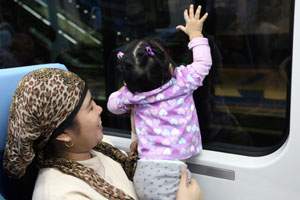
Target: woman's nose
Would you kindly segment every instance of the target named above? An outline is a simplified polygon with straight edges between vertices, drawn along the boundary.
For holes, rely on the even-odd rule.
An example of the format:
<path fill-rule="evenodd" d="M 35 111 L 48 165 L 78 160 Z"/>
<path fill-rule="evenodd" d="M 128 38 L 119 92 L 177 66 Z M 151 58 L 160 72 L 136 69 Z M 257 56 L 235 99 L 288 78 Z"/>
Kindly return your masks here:
<path fill-rule="evenodd" d="M 97 105 L 97 110 L 98 108 L 99 116 L 101 114 L 103 110 L 101 106 Z"/>

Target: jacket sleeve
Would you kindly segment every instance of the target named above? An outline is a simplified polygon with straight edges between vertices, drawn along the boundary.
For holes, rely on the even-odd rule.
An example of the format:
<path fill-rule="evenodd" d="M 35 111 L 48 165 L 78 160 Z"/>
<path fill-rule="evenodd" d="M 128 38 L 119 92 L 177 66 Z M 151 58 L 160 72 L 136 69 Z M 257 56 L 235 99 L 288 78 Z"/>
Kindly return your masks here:
<path fill-rule="evenodd" d="M 175 73 L 178 83 L 187 88 L 192 89 L 190 90 L 195 90 L 200 86 L 202 86 L 204 79 L 208 74 L 212 64 L 212 61 L 210 49 L 208 42 L 208 40 L 209 39 L 205 38 L 198 37 L 193 39 L 193 40 L 189 42 L 188 47 L 190 49 L 192 49 L 193 53 L 193 62 L 185 67 L 186 66 L 181 66 L 177 68 Z"/>
<path fill-rule="evenodd" d="M 107 105 L 108 110 L 112 113 L 118 115 L 126 113 L 130 110 L 130 105 L 125 103 L 128 102 L 128 101 L 126 97 L 126 92 L 128 91 L 124 85 L 121 89 L 111 94 L 109 97 Z"/>

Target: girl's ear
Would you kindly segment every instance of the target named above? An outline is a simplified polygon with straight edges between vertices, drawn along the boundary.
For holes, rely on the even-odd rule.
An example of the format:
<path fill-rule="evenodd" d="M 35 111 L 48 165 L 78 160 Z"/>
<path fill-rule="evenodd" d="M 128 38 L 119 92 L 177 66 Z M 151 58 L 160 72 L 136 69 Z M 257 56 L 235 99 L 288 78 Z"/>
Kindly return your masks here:
<path fill-rule="evenodd" d="M 56 137 L 56 140 L 63 142 L 69 142 L 73 139 L 68 135 L 70 134 L 64 133 L 61 134 Z"/>
<path fill-rule="evenodd" d="M 169 65 L 169 71 L 171 75 L 174 75 L 174 69 L 172 64 L 170 62 Z"/>

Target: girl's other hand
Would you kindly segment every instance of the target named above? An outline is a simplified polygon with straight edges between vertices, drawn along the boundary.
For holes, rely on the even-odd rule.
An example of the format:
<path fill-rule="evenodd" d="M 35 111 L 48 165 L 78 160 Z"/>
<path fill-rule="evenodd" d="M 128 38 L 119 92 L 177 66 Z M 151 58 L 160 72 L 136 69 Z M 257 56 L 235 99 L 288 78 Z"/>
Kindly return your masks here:
<path fill-rule="evenodd" d="M 186 24 L 185 26 L 181 25 L 180 25 L 175 28 L 184 32 L 189 36 L 190 40 L 191 40 L 196 37 L 203 37 L 202 31 L 203 29 L 203 25 L 206 19 L 207 19 L 208 13 L 205 13 L 200 19 L 201 8 L 200 4 L 196 10 L 195 15 L 194 12 L 194 6 L 192 3 L 189 8 L 189 12 L 186 8 L 184 12 L 184 17 Z"/>

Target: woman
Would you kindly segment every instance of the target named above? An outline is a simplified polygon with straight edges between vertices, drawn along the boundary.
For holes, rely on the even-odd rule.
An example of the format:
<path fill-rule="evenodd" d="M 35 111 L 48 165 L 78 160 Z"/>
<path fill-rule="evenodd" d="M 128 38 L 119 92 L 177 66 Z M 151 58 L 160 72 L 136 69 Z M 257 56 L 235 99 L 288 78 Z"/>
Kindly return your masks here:
<path fill-rule="evenodd" d="M 33 199 L 43 200 L 74 199 L 137 199 L 131 180 L 136 156 L 127 156 L 117 149 L 102 141 L 103 134 L 100 115 L 103 110 L 93 100 L 84 81 L 72 72 L 65 71 L 58 69 L 41 69 L 32 72 L 25 76 L 19 84 L 11 105 L 8 129 L 8 140 L 5 151 L 3 163 L 8 174 L 15 177 L 20 178 L 24 175 L 29 164 L 36 159 L 40 168 L 33 195 Z M 199 199 L 201 195 L 197 184 L 193 179 L 190 185 L 186 185 L 186 173 L 183 174 L 177 199 Z"/>

